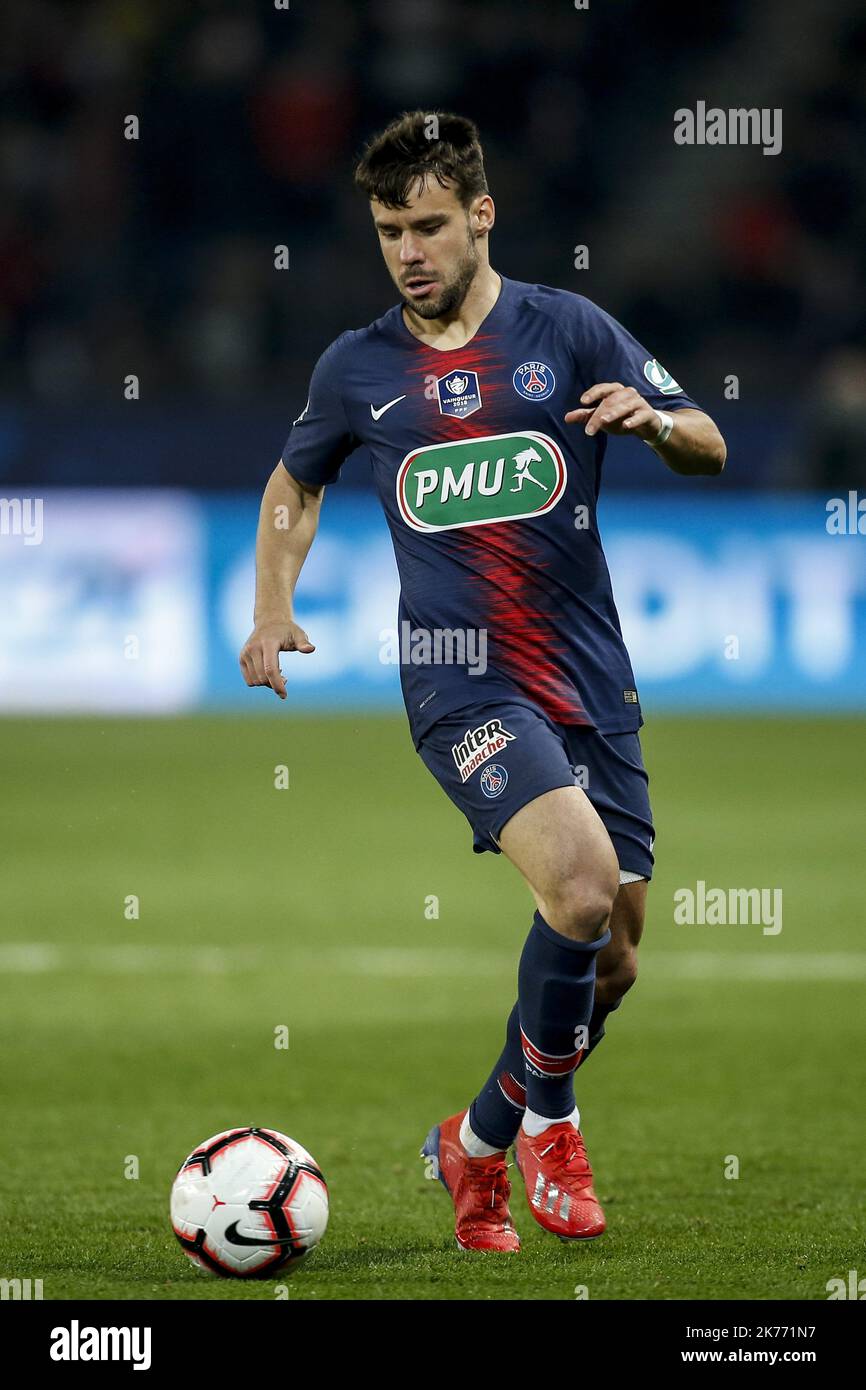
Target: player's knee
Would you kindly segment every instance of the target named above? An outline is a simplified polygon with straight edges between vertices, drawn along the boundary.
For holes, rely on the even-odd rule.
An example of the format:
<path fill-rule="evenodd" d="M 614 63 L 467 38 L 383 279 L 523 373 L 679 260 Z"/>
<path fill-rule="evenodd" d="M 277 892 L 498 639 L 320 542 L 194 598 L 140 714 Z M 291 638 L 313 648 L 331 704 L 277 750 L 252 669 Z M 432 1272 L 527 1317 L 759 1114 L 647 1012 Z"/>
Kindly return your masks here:
<path fill-rule="evenodd" d="M 604 930 L 610 916 L 618 889 L 618 867 L 613 855 L 613 868 L 603 858 L 595 865 L 563 876 L 545 895 L 545 918 L 554 929 L 571 938 L 578 940 L 592 940 Z"/>

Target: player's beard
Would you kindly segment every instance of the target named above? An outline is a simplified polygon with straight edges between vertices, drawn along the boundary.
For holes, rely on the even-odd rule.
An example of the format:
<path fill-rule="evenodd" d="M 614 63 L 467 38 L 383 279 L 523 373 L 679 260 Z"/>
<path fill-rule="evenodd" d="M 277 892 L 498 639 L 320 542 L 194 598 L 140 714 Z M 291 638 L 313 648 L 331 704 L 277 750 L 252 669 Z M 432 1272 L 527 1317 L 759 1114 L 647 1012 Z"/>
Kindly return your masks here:
<path fill-rule="evenodd" d="M 453 278 L 441 288 L 438 294 L 419 301 L 404 298 L 404 303 L 411 312 L 423 319 L 435 319 L 446 316 L 461 306 L 479 267 L 479 258 L 474 238 L 468 238 L 465 252 L 455 271 Z"/>

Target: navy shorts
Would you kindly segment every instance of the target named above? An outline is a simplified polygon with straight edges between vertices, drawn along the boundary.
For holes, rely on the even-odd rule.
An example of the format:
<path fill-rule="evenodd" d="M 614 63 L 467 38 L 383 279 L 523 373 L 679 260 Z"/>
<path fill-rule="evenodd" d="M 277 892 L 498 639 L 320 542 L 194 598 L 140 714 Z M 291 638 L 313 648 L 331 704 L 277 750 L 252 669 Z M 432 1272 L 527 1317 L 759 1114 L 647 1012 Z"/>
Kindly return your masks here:
<path fill-rule="evenodd" d="M 520 703 L 498 702 L 464 709 L 443 717 L 422 738 L 418 752 L 442 788 L 467 818 L 474 833 L 474 852 L 500 852 L 498 842 L 503 827 L 518 810 L 544 793 L 560 786 L 581 786 L 607 829 L 618 857 L 621 873 L 652 878 L 654 835 L 647 780 L 637 732 L 602 734 L 591 727 L 555 725 L 539 708 Z"/>

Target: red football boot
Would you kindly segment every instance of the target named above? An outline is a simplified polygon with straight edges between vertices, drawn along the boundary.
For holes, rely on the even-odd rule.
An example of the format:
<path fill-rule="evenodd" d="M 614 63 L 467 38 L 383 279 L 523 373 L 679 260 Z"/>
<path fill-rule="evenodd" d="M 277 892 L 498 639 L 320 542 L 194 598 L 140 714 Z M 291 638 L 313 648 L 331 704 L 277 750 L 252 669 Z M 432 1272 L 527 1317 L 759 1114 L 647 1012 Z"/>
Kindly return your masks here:
<path fill-rule="evenodd" d="M 605 1231 L 605 1218 L 592 1186 L 592 1172 L 587 1156 L 583 1137 L 570 1121 L 552 1124 L 537 1137 L 529 1137 L 521 1127 L 515 1145 L 517 1165 L 523 1177 L 532 1214 L 543 1228 L 565 1240 L 586 1239 L 598 1236 Z"/>
<path fill-rule="evenodd" d="M 466 1110 L 433 1127 L 420 1150 L 422 1159 L 433 1160 L 433 1172 L 453 1198 L 456 1216 L 455 1235 L 460 1249 L 509 1252 L 518 1252 L 521 1244 L 512 1222 L 508 1204 L 511 1188 L 507 1175 L 506 1155 L 504 1151 L 485 1158 L 470 1158 L 460 1140 L 460 1129 Z"/>

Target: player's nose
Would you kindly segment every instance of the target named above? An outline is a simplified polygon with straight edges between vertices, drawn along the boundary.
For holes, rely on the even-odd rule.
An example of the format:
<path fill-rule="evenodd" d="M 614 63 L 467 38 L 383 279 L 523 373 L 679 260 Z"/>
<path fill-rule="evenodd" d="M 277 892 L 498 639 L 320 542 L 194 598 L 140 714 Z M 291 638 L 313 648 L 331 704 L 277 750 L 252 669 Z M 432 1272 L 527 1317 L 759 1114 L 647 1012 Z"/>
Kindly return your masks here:
<path fill-rule="evenodd" d="M 424 254 L 420 244 L 412 238 L 410 234 L 404 233 L 401 239 L 400 254 L 401 263 L 406 264 L 413 263 L 424 259 Z"/>

